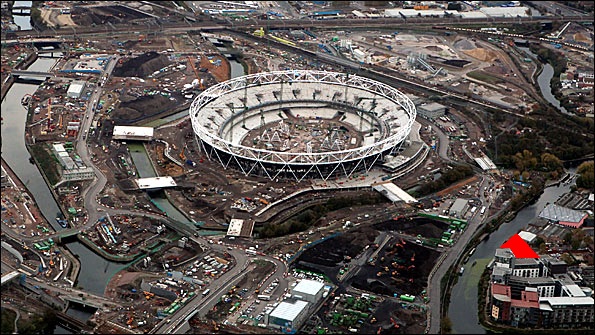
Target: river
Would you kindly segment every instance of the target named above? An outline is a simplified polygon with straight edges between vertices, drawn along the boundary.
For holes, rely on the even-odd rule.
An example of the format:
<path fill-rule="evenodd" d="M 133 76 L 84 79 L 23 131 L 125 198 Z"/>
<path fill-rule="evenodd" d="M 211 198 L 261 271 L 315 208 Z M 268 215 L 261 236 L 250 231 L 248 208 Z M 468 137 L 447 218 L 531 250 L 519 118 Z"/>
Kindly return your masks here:
<path fill-rule="evenodd" d="M 554 70 L 552 66 L 548 63 L 544 64 L 541 72 L 537 78 L 537 82 L 540 89 L 542 95 L 546 100 L 563 113 L 567 115 L 575 115 L 568 112 L 560 103 L 552 93 L 551 84 L 551 80 L 554 74 Z M 538 62 L 539 60 L 536 54 L 535 54 L 529 50 L 531 49 L 524 47 L 517 48 L 523 51 L 530 56 L 534 61 Z"/>
<path fill-rule="evenodd" d="M 32 94 L 37 90 L 37 85 L 14 83 L 2 103 L 1 113 L 3 120 L 1 128 L 2 144 L 2 156 L 8 164 L 33 195 L 43 215 L 56 230 L 62 230 L 55 220 L 56 215 L 60 210 L 50 191 L 37 167 L 29 162 L 29 154 L 25 145 L 25 127 L 27 112 L 20 102 L 22 97 L 27 94 Z M 65 245 L 81 261 L 81 267 L 77 281 L 77 285 L 94 294 L 102 295 L 109 279 L 126 265 L 108 261 L 96 254 L 79 242 L 72 242 Z M 46 71 L 54 65 L 55 59 L 40 58 L 28 69 L 40 71 Z M 69 308 L 68 314 L 84 320 L 90 317 L 92 313 L 74 308 Z M 65 329 L 59 328 L 56 333 L 67 333 Z"/>
<path fill-rule="evenodd" d="M 30 16 L 14 15 L 13 14 L 14 23 L 20 27 L 20 30 L 31 30 L 32 28 L 31 24 L 30 23 Z M 14 3 L 14 7 L 31 7 L 32 3 L 32 1 L 15 1 Z"/>
<path fill-rule="evenodd" d="M 572 184 L 563 185 L 563 182 L 560 186 L 547 188 L 540 197 L 537 202 L 522 209 L 512 221 L 503 223 L 498 230 L 492 233 L 487 241 L 485 240 L 478 245 L 474 253 L 469 259 L 465 267 L 466 269 L 452 290 L 450 306 L 448 312 L 449 317 L 452 322 L 453 333 L 464 334 L 485 334 L 486 332 L 482 326 L 478 322 L 478 310 L 477 289 L 479 278 L 485 267 L 494 256 L 495 250 L 509 238 L 520 230 L 524 228 L 537 217 L 541 210 L 549 203 L 553 203 L 563 194 L 569 191 Z M 478 261 L 476 265 L 471 267 L 474 261 Z"/>

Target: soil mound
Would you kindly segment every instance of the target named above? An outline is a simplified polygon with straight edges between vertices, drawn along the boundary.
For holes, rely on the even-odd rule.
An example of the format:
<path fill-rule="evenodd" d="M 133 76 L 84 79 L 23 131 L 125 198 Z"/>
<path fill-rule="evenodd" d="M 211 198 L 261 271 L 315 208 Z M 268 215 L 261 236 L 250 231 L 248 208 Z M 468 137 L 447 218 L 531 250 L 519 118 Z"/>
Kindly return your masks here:
<path fill-rule="evenodd" d="M 475 48 L 477 49 L 467 50 L 463 50 L 464 53 L 468 55 L 481 61 L 490 62 L 498 58 L 498 54 L 496 52 L 482 48 Z"/>
<path fill-rule="evenodd" d="M 168 58 L 164 55 L 153 52 L 148 52 L 135 58 L 129 59 L 114 69 L 114 76 L 119 77 L 136 77 L 145 78 L 149 75 L 158 70 L 171 64 Z"/>
<path fill-rule="evenodd" d="M 116 125 L 130 125 L 143 120 L 156 116 L 161 113 L 171 110 L 179 105 L 178 99 L 174 100 L 171 100 L 167 97 L 160 95 L 153 95 L 151 96 L 142 96 L 137 99 L 126 101 L 123 99 L 119 107 L 112 114 L 112 118 L 115 122 Z"/>
<path fill-rule="evenodd" d="M 578 42 L 589 42 L 590 40 L 589 38 L 581 33 L 578 33 L 573 36 L 573 39 Z"/>

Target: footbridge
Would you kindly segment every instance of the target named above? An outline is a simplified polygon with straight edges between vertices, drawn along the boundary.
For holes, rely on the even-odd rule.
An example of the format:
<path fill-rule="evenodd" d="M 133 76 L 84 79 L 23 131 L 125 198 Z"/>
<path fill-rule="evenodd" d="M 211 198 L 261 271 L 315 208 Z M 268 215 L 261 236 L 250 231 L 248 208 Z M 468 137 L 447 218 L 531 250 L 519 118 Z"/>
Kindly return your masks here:
<path fill-rule="evenodd" d="M 47 78 L 52 77 L 55 75 L 52 73 L 48 72 L 34 71 L 18 70 L 15 70 L 11 71 L 12 76 L 17 77 L 21 76 L 26 77 L 34 77 Z"/>
<path fill-rule="evenodd" d="M 87 293 L 84 295 L 88 297 L 80 297 L 73 295 L 60 295 L 63 300 L 80 304 L 84 306 L 88 306 L 93 307 L 98 309 L 102 309 L 107 306 L 117 307 L 122 305 L 101 297 L 92 295 Z"/>
<path fill-rule="evenodd" d="M 67 329 L 75 331 L 75 333 L 83 333 L 90 334 L 94 331 L 92 328 L 82 321 L 67 314 L 63 312 L 59 311 L 55 311 L 56 316 L 58 320 L 58 324 L 62 326 Z"/>

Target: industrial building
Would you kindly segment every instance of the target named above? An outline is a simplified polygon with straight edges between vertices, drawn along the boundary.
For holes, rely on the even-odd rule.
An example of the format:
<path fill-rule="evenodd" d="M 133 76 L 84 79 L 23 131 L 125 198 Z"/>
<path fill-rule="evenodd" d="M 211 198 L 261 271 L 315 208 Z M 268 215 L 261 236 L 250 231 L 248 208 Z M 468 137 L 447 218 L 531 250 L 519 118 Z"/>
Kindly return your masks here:
<path fill-rule="evenodd" d="M 420 115 L 427 118 L 432 119 L 437 119 L 442 116 L 444 116 L 446 112 L 448 109 L 447 107 L 441 104 L 435 102 L 424 104 L 417 106 L 417 109 Z"/>
<path fill-rule="evenodd" d="M 70 85 L 67 91 L 67 97 L 70 98 L 76 99 L 80 98 L 81 95 L 84 90 L 86 85 L 86 81 L 73 81 Z"/>
<path fill-rule="evenodd" d="M 588 216 L 586 213 L 580 211 L 574 210 L 561 206 L 554 204 L 548 204 L 541 212 L 539 215 L 540 218 L 543 218 L 561 225 L 573 228 L 579 228 L 583 225 L 584 221 Z"/>
<path fill-rule="evenodd" d="M 113 140 L 131 140 L 148 141 L 153 138 L 154 129 L 151 127 L 122 126 L 121 126 L 114 126 L 112 136 Z"/>
<path fill-rule="evenodd" d="M 264 320 L 268 327 L 279 329 L 290 329 L 295 330 L 299 328 L 308 317 L 308 308 L 309 302 L 297 299 L 287 300 L 282 302 L 273 310 L 269 314 L 265 314 L 265 318 Z"/>
<path fill-rule="evenodd" d="M 451 207 L 449 211 L 450 215 L 458 218 L 462 218 L 466 212 L 469 206 L 469 202 L 467 199 L 457 198 Z"/>
<path fill-rule="evenodd" d="M 62 168 L 60 172 L 62 180 L 62 182 L 67 181 L 75 181 L 92 179 L 96 176 L 92 168 L 85 166 L 80 157 L 75 157 L 75 159 L 72 159 L 69 154 L 66 150 L 63 144 L 56 143 L 52 145 L 52 150 L 55 156 L 58 160 Z"/>
<path fill-rule="evenodd" d="M 300 299 L 309 302 L 316 304 L 321 299 L 323 294 L 324 284 L 318 281 L 305 279 L 302 279 L 292 290 L 292 296 L 297 299 Z"/>

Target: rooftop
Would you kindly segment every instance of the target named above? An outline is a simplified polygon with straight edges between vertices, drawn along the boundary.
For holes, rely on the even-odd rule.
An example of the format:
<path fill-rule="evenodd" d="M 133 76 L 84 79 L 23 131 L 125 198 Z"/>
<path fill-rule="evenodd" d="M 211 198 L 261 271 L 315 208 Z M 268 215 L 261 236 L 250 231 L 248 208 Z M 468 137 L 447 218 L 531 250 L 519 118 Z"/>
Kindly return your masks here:
<path fill-rule="evenodd" d="M 528 243 L 532 243 L 535 239 L 537 236 L 536 234 L 526 231 L 522 231 L 518 233 L 519 236 Z"/>
<path fill-rule="evenodd" d="M 417 200 L 411 196 L 406 192 L 390 181 L 386 183 L 380 184 L 373 186 L 374 189 L 384 195 L 393 202 L 399 201 L 403 201 L 407 203 L 417 202 Z"/>
<path fill-rule="evenodd" d="M 153 127 L 147 127 L 125 126 L 114 126 L 113 131 L 113 137 L 124 137 L 128 136 L 139 137 L 146 137 L 150 138 L 153 137 Z"/>
<path fill-rule="evenodd" d="M 551 306 L 570 305 L 568 306 L 589 305 L 594 305 L 595 303 L 594 299 L 591 297 L 582 296 L 580 297 L 540 297 L 540 303 L 547 303 Z"/>
<path fill-rule="evenodd" d="M 270 317 L 275 317 L 280 319 L 294 321 L 297 317 L 308 304 L 308 302 L 300 300 L 295 300 L 293 301 L 283 301 L 270 313 Z"/>
<path fill-rule="evenodd" d="M 554 204 L 548 204 L 541 212 L 538 216 L 552 221 L 566 222 L 569 223 L 582 223 L 582 220 L 588 215 L 580 211 L 574 210 L 561 206 Z"/>
<path fill-rule="evenodd" d="M 173 178 L 169 176 L 164 176 L 166 177 L 162 177 L 140 178 L 135 180 L 140 190 L 141 189 L 149 189 L 169 187 L 173 187 L 177 186 Z"/>
<path fill-rule="evenodd" d="M 244 221 L 245 220 L 239 219 L 231 219 L 228 229 L 227 234 L 229 236 L 240 236 L 240 235 Z"/>
<path fill-rule="evenodd" d="M 501 301 L 506 301 L 510 302 L 511 300 L 511 293 L 510 286 L 494 283 L 492 285 L 492 295 L 497 299 Z"/>
<path fill-rule="evenodd" d="M 313 295 L 317 294 L 324 286 L 324 283 L 322 283 L 318 281 L 313 280 L 303 279 L 293 288 L 293 293 L 298 292 Z"/>

